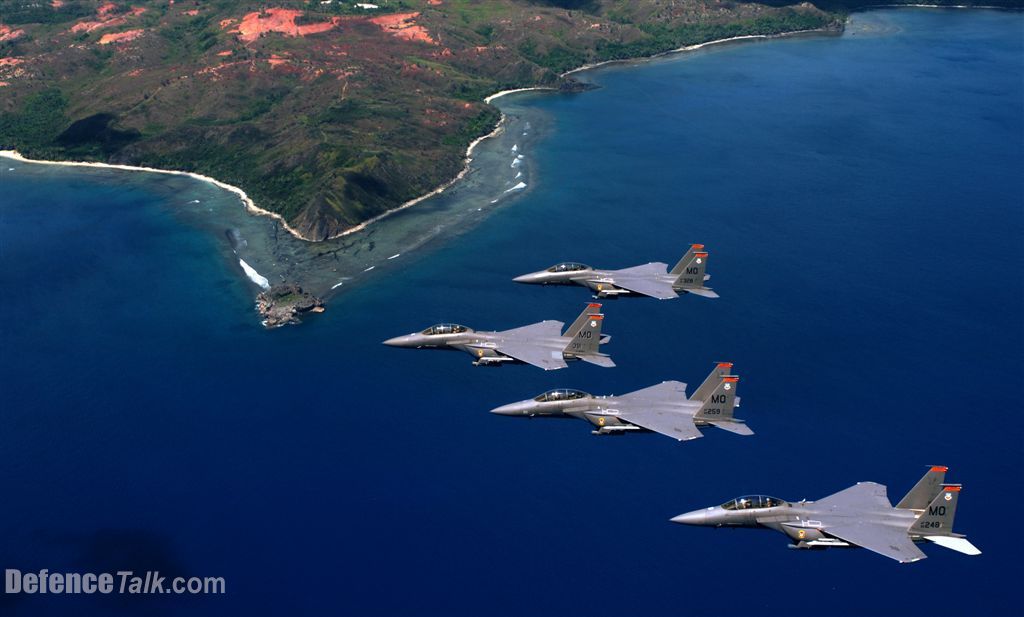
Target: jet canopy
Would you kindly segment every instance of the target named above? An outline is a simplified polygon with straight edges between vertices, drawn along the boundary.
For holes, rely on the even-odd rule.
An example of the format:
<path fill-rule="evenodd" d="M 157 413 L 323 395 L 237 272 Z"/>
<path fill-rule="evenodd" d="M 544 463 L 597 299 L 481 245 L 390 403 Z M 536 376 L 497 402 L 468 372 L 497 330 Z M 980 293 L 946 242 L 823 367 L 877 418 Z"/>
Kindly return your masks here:
<path fill-rule="evenodd" d="M 760 495 L 747 495 L 728 501 L 720 507 L 726 510 L 740 510 L 775 507 L 787 504 L 786 502 L 780 499 L 768 496 Z"/>
<path fill-rule="evenodd" d="M 592 268 L 584 264 L 572 262 L 562 262 L 547 269 L 547 272 L 557 273 L 566 272 L 588 270 Z"/>
<path fill-rule="evenodd" d="M 533 399 L 538 402 L 548 402 L 572 400 L 586 398 L 592 396 L 582 391 L 570 389 L 556 389 L 544 393 Z"/>
<path fill-rule="evenodd" d="M 453 334 L 473 331 L 471 329 L 465 326 L 457 324 L 438 324 L 430 327 L 421 332 L 425 335 L 430 335 Z"/>

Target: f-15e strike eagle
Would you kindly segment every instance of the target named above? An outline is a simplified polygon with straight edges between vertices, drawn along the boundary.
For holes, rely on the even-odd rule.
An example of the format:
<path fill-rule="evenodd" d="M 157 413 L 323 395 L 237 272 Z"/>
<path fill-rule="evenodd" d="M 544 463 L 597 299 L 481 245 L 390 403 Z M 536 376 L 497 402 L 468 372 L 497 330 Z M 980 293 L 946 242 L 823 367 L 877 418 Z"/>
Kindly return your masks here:
<path fill-rule="evenodd" d="M 952 531 L 961 485 L 944 483 L 946 467 L 934 466 L 894 508 L 890 503 L 885 486 L 872 482 L 862 482 L 815 502 L 805 501 L 790 503 L 773 497 L 753 495 L 736 498 L 720 506 L 690 512 L 671 518 L 673 522 L 689 525 L 724 527 L 761 527 L 783 532 L 792 540 L 791 548 L 816 549 L 831 547 L 861 547 L 903 563 L 918 561 L 927 557 L 915 544 L 930 542 L 969 555 L 977 555 L 981 552 L 962 535 Z"/>
<path fill-rule="evenodd" d="M 739 378 L 730 374 L 732 363 L 719 363 L 689 400 L 686 396 L 686 384 L 678 381 L 667 381 L 660 384 L 619 396 L 595 396 L 578 390 L 564 389 L 552 390 L 533 398 L 495 408 L 491 412 L 504 416 L 574 418 L 589 421 L 595 428 L 592 433 L 602 435 L 642 431 L 653 431 L 681 441 L 695 439 L 703 436 L 698 427 L 714 426 L 741 435 L 752 435 L 753 431 L 746 425 L 733 417 L 733 409 L 739 405 L 740 399 L 735 395 Z"/>
<path fill-rule="evenodd" d="M 711 277 L 705 274 L 708 253 L 704 251 L 704 245 L 694 244 L 671 271 L 667 271 L 667 264 L 659 262 L 618 270 L 600 270 L 580 263 L 563 262 L 544 270 L 516 277 L 513 281 L 531 284 L 542 284 L 581 285 L 592 290 L 598 298 L 612 298 L 622 295 L 640 295 L 663 299 L 676 298 L 681 292 L 712 298 L 720 297 L 712 289 L 705 286 L 705 282 Z"/>
<path fill-rule="evenodd" d="M 603 367 L 615 367 L 614 363 L 607 354 L 599 352 L 599 345 L 609 342 L 610 336 L 600 334 L 604 317 L 600 312 L 601 304 L 588 304 L 572 325 L 563 332 L 564 322 L 549 320 L 505 331 L 479 331 L 457 324 L 438 324 L 419 332 L 386 340 L 383 344 L 395 347 L 449 349 L 467 352 L 476 359 L 474 365 L 483 366 L 514 362 L 526 363 L 547 370 L 567 368 L 567 361 L 580 360 Z"/>

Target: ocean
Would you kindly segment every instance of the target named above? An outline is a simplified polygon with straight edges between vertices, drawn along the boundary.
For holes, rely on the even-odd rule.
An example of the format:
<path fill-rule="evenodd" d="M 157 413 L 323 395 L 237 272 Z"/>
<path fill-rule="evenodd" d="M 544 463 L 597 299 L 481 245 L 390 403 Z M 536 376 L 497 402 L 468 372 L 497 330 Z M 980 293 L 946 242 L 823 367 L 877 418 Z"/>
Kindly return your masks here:
<path fill-rule="evenodd" d="M 167 576 L 224 576 L 225 595 L 0 595 L 3 615 L 751 615 L 1017 615 L 1020 542 L 1014 521 L 1024 443 L 1024 267 L 1024 12 L 912 9 L 856 13 L 845 35 L 748 42 L 585 72 L 601 88 L 574 96 L 525 92 L 499 101 L 533 114 L 534 138 L 517 146 L 531 172 L 528 188 L 497 206 L 468 190 L 457 206 L 481 215 L 452 238 L 431 241 L 356 284 L 298 327 L 264 330 L 252 306 L 255 286 L 242 275 L 221 223 L 202 214 L 219 190 L 177 177 L 0 162 L 0 568 L 98 572 L 158 570 Z M 984 552 L 975 558 L 927 545 L 928 560 L 904 566 L 864 550 L 792 551 L 776 532 L 682 527 L 669 517 L 753 492 L 791 500 L 820 498 L 863 480 L 886 484 L 895 503 L 930 465 L 949 465 L 948 481 L 964 483 L 955 526 Z M 547 319 L 572 320 L 590 298 L 584 289 L 514 285 L 511 278 L 567 259 L 611 268 L 678 259 L 693 241 L 708 246 L 710 282 L 721 299 L 608 300 L 603 308 L 614 370 L 578 363 L 552 373 L 521 365 L 477 369 L 464 354 L 392 349 L 380 341 L 443 321 L 500 330 Z M 698 385 L 717 361 L 734 361 L 749 438 L 707 428 L 703 439 L 682 443 L 654 434 L 596 438 L 584 423 L 500 418 L 487 410 L 561 386 L 616 395 L 671 379 Z M 515 155 L 504 141 L 483 146 L 509 166 L 491 192 L 507 190 Z"/>

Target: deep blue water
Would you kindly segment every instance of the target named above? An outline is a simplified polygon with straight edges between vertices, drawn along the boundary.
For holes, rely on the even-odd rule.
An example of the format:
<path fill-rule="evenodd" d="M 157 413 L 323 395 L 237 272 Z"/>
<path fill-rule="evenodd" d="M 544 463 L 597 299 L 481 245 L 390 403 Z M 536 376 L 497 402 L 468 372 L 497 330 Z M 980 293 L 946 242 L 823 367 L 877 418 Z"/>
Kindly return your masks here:
<path fill-rule="evenodd" d="M 526 95 L 551 116 L 554 132 L 535 149 L 534 190 L 459 239 L 344 296 L 303 326 L 265 331 L 255 322 L 248 285 L 217 252 L 217 240 L 187 228 L 142 181 L 98 182 L 71 170 L 41 183 L 14 172 L 0 176 L 0 567 L 89 571 L 157 568 L 166 573 L 226 577 L 227 597 L 0 597 L 0 614 L 475 615 L 1019 614 L 1020 538 L 1014 522 L 1024 444 L 1021 385 L 1024 368 L 1024 46 L 1022 13 L 917 10 L 857 15 L 847 36 L 747 44 L 587 75 L 604 88 L 578 96 Z M 588 297 L 583 289 L 516 286 L 509 278 L 569 258 L 612 268 L 677 259 L 690 242 L 705 242 L 718 299 L 614 300 L 604 307 L 616 370 L 577 364 L 549 374 L 526 366 L 474 369 L 465 355 L 387 349 L 379 341 L 445 320 L 495 330 L 547 319 L 571 320 Z M 781 534 L 677 527 L 668 517 L 750 492 L 813 500 L 865 479 L 887 484 L 895 502 L 932 463 L 951 466 L 948 480 L 965 484 L 955 525 L 985 552 L 973 558 L 928 545 L 926 561 L 902 566 L 866 551 L 790 552 Z M 750 439 L 712 430 L 685 445 L 657 435 L 598 438 L 583 423 L 499 418 L 486 410 L 557 386 L 618 394 L 671 378 L 698 384 L 717 360 L 735 361 Z"/>

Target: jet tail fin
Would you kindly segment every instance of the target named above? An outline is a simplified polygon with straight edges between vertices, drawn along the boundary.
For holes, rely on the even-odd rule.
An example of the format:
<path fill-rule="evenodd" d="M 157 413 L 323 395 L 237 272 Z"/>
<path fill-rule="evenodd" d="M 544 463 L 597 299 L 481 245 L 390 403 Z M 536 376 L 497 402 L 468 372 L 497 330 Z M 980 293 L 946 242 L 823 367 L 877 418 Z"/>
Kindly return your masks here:
<path fill-rule="evenodd" d="M 902 499 L 895 507 L 901 509 L 924 510 L 942 490 L 942 487 L 948 468 L 943 466 L 932 466 L 929 470 Z"/>
<path fill-rule="evenodd" d="M 718 298 L 717 294 L 705 286 L 705 281 L 709 278 L 705 273 L 706 264 L 708 253 L 704 251 L 704 245 L 694 244 L 670 272 L 670 274 L 676 277 L 672 287 L 678 291 L 684 291 L 705 297 Z"/>
<path fill-rule="evenodd" d="M 954 519 L 959 496 L 962 486 L 946 484 L 941 486 L 941 490 L 917 519 L 910 527 L 908 532 L 913 535 L 929 536 L 934 535 L 948 536 L 952 534 Z"/>
<path fill-rule="evenodd" d="M 590 315 L 596 314 L 600 314 L 602 305 L 598 303 L 589 303 L 582 313 L 577 318 L 565 331 L 563 336 L 570 337 L 575 337 L 587 322 Z"/>
<path fill-rule="evenodd" d="M 719 378 L 719 382 L 709 396 L 703 400 L 700 410 L 695 414 L 694 419 L 709 422 L 727 422 L 732 421 L 734 408 L 736 404 L 736 388 L 740 377 L 731 375 L 726 375 Z"/>
<path fill-rule="evenodd" d="M 691 400 L 696 400 L 701 401 L 707 398 L 717 387 L 721 381 L 721 378 L 730 374 L 733 364 L 729 362 L 718 362 L 715 368 L 691 396 Z"/>
<path fill-rule="evenodd" d="M 598 354 L 599 347 L 601 343 L 601 331 L 604 315 L 600 314 L 588 314 L 583 324 L 579 329 L 572 337 L 569 343 L 562 352 L 582 358 L 585 356 Z"/>
<path fill-rule="evenodd" d="M 699 252 L 703 252 L 704 246 L 703 244 L 692 244 L 688 250 L 676 265 L 672 269 L 669 273 L 677 276 L 683 273 L 687 265 L 693 260 L 696 253 Z M 700 281 L 704 281 L 702 277 Z"/>

